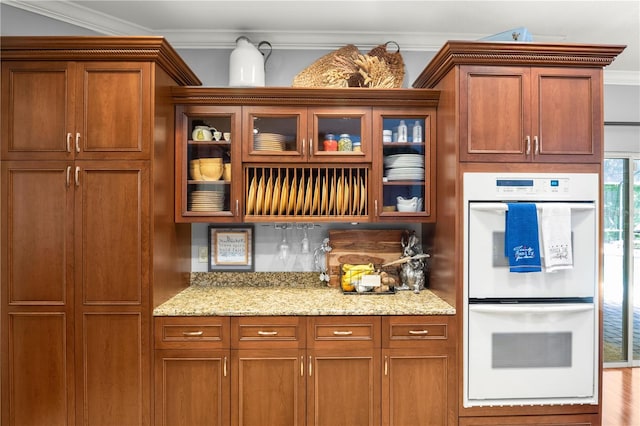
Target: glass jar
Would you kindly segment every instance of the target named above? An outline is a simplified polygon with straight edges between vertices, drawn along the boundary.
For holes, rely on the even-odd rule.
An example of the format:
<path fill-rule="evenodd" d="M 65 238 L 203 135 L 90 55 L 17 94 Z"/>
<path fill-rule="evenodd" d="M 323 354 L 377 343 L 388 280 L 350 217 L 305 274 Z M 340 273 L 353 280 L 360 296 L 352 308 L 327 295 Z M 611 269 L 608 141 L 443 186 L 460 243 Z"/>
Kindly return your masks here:
<path fill-rule="evenodd" d="M 338 149 L 338 143 L 335 138 L 335 135 L 331 134 L 327 134 L 323 143 L 324 151 L 337 151 Z"/>
<path fill-rule="evenodd" d="M 339 139 L 338 142 L 338 151 L 351 151 L 353 150 L 353 146 L 352 141 L 349 135 L 349 134 L 344 133 L 346 134 L 341 134 Z"/>

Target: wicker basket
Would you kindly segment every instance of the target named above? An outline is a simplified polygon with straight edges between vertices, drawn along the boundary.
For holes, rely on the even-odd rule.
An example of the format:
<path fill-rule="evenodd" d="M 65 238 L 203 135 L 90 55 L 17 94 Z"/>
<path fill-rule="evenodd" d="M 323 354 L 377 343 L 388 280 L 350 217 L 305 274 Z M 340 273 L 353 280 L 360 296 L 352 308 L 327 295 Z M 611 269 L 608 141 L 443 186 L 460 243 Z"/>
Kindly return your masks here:
<path fill-rule="evenodd" d="M 358 49 L 355 45 L 350 44 L 327 54 L 317 60 L 294 77 L 293 83 L 293 87 L 348 87 L 348 78 L 355 72 L 357 72 L 357 67 L 354 62 L 360 53 Z"/>
<path fill-rule="evenodd" d="M 349 44 L 322 57 L 295 76 L 292 87 L 358 87 L 381 88 L 397 88 L 402 86 L 405 72 L 404 62 L 397 43 L 390 41 L 374 48 L 366 54 L 361 54 L 356 46 Z M 386 48 L 393 43 L 397 48 L 396 52 L 391 52 Z"/>
<path fill-rule="evenodd" d="M 366 54 L 370 57 L 375 57 L 386 64 L 386 71 L 381 71 L 376 83 L 375 81 L 368 87 L 390 87 L 397 88 L 402 86 L 404 80 L 405 70 L 405 65 L 400 51 L 400 47 L 395 41 L 388 41 L 387 43 L 377 46 Z M 397 49 L 395 52 L 389 52 L 388 47 L 391 44 L 395 45 Z M 389 77 L 393 77 L 393 82 L 391 82 Z"/>

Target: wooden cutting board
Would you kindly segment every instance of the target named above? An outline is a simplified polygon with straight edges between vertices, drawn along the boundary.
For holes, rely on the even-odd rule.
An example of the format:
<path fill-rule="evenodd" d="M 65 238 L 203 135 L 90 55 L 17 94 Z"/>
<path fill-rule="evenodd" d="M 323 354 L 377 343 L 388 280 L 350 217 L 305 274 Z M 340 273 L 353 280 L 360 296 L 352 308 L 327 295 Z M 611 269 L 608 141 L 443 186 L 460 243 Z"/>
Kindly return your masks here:
<path fill-rule="evenodd" d="M 329 230 L 329 244 L 332 248 L 327 257 L 327 265 L 330 278 L 329 286 L 339 287 L 340 265 L 344 263 L 359 264 L 373 263 L 380 264 L 398 259 L 402 256 L 401 235 L 406 230 L 400 229 L 398 230 Z"/>

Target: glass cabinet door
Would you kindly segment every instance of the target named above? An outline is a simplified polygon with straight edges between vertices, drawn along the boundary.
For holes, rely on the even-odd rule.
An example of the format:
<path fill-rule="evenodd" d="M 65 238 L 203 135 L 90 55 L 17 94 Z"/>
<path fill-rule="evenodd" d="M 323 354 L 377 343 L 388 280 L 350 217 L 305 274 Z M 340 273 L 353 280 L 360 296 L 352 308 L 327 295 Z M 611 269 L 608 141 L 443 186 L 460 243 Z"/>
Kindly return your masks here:
<path fill-rule="evenodd" d="M 379 185 L 379 192 L 376 198 L 375 214 L 381 219 L 387 218 L 397 220 L 405 219 L 410 220 L 417 216 L 426 217 L 431 215 L 431 188 L 432 142 L 435 137 L 431 116 L 426 114 L 394 112 L 382 112 L 376 117 L 375 136 L 379 149 L 381 168 L 378 173 Z"/>
<path fill-rule="evenodd" d="M 280 107 L 245 107 L 243 115 L 243 131 L 244 139 L 243 160 L 248 161 L 273 161 L 280 162 L 289 160 L 294 161 L 300 161 L 304 159 L 307 145 L 306 124 L 306 108 Z"/>
<path fill-rule="evenodd" d="M 176 144 L 176 173 L 180 196 L 179 211 L 176 211 L 176 221 L 190 222 L 215 220 L 220 221 L 232 221 L 240 219 L 241 201 L 239 194 L 242 186 L 239 107 L 177 107 L 177 129 L 181 137 Z"/>
<path fill-rule="evenodd" d="M 309 136 L 309 160 L 317 162 L 340 162 L 347 161 L 352 162 L 371 161 L 371 108 L 316 108 L 309 111 L 309 120 L 312 124 Z"/>

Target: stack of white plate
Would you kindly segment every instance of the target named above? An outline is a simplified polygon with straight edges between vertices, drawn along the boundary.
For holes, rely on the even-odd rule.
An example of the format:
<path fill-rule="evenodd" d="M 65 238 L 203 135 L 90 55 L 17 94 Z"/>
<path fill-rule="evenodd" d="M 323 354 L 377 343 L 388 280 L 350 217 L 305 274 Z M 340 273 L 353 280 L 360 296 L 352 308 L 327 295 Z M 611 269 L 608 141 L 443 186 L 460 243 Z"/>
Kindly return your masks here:
<path fill-rule="evenodd" d="M 386 176 L 388 180 L 424 180 L 425 173 L 424 168 L 424 155 L 416 154 L 397 154 L 393 155 L 390 155 L 384 158 L 384 163 L 386 170 Z"/>
<path fill-rule="evenodd" d="M 215 212 L 223 210 L 224 202 L 224 190 L 196 190 L 191 193 L 191 197 L 189 209 L 191 211 L 210 211 Z"/>
<path fill-rule="evenodd" d="M 424 180 L 424 168 L 395 168 L 391 169 L 388 169 L 386 176 L 388 180 Z"/>
<path fill-rule="evenodd" d="M 285 136 L 280 134 L 272 133 L 259 133 L 254 135 L 254 149 L 260 151 L 283 151 L 285 148 Z"/>
<path fill-rule="evenodd" d="M 418 154 L 397 154 L 384 157 L 384 164 L 385 168 L 395 168 L 420 167 L 424 167 L 424 155 Z"/>

